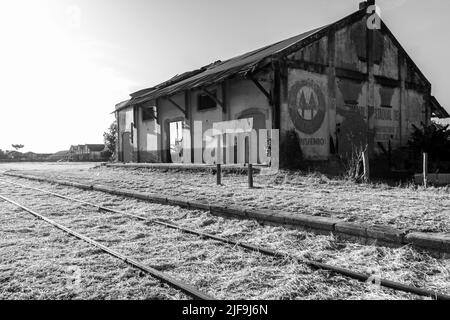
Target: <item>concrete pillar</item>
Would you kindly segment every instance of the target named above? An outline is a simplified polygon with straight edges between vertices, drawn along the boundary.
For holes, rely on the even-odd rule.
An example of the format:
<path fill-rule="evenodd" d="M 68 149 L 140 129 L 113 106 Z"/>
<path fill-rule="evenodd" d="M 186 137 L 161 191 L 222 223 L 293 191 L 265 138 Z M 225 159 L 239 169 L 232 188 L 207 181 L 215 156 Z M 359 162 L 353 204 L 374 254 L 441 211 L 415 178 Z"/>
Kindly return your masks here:
<path fill-rule="evenodd" d="M 327 85 L 328 89 L 328 106 L 327 111 L 328 115 L 329 137 L 331 137 L 333 141 L 335 148 L 336 146 L 336 80 L 335 57 L 335 31 L 333 27 L 328 34 L 328 41 L 327 45 L 328 55 L 328 67 L 327 69 L 328 81 Z"/>

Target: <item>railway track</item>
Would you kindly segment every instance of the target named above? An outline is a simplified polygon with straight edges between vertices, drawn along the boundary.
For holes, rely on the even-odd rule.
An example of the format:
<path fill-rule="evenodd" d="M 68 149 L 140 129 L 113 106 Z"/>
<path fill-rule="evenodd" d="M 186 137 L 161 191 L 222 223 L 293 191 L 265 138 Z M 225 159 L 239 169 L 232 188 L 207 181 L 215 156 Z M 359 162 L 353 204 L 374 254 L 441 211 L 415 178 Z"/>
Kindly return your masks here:
<path fill-rule="evenodd" d="M 365 282 L 369 280 L 374 280 L 380 285 L 387 288 L 439 300 L 450 300 L 450 296 L 427 289 L 419 288 L 381 278 L 375 278 L 371 275 L 310 260 L 299 258 L 288 254 L 263 247 L 237 241 L 183 227 L 157 219 L 153 219 L 103 206 L 93 203 L 42 189 L 24 185 L 11 181 L 0 179 L 0 183 L 9 184 L 21 188 L 37 191 L 43 194 L 60 198 L 68 201 L 80 203 L 84 206 L 96 207 L 99 211 L 108 212 L 129 217 L 137 220 L 167 228 L 174 229 L 204 239 L 212 240 L 217 244 L 225 244 L 251 251 L 274 258 L 287 259 L 294 259 L 297 263 L 306 265 L 314 269 L 320 270 L 324 270 L 350 278 Z M 147 273 L 197 299 L 213 299 L 213 297 L 203 293 L 191 286 L 166 275 L 155 269 L 146 266 L 139 262 L 105 246 L 100 243 L 46 217 L 39 213 L 20 204 L 0 194 L 0 198 L 15 205 L 41 219 L 57 228 L 93 245 L 107 253 Z"/>

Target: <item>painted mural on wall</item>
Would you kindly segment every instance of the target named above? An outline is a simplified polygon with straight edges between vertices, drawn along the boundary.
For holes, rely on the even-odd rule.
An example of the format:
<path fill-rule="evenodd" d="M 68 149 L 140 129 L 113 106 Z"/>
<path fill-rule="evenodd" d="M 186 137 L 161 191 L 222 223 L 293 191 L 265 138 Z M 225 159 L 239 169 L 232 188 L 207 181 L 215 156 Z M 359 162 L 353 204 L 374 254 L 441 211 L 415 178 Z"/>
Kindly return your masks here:
<path fill-rule="evenodd" d="M 290 116 L 297 130 L 307 134 L 313 134 L 319 130 L 324 120 L 326 111 L 325 98 L 321 89 L 318 85 L 311 80 L 304 80 L 298 81 L 291 87 L 289 94 L 289 110 Z"/>
<path fill-rule="evenodd" d="M 316 159 L 327 158 L 329 151 L 329 138 L 327 113 L 326 78 L 301 70 L 289 70 L 288 110 L 290 118 L 293 125 L 299 135 L 301 149 L 304 157 L 308 159 Z"/>

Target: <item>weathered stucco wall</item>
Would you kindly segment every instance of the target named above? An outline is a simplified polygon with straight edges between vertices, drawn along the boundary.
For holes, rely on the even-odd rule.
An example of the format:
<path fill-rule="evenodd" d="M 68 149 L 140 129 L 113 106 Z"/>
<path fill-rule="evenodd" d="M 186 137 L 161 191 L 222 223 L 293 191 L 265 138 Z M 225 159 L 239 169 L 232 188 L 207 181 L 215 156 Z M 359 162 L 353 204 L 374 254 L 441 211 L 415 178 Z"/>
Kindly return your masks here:
<path fill-rule="evenodd" d="M 213 124 L 217 122 L 247 118 L 254 118 L 255 129 L 262 129 L 271 128 L 272 119 L 271 112 L 271 108 L 268 99 L 259 90 L 251 80 L 235 79 L 227 81 L 225 88 L 226 93 L 224 98 L 222 85 L 214 86 L 207 89 L 211 92 L 216 91 L 217 98 L 224 103 L 225 113 L 222 106 L 217 103 L 215 108 L 203 110 L 199 110 L 198 105 L 198 98 L 202 91 L 200 90 L 192 90 L 186 99 L 184 92 L 170 98 L 182 108 L 186 108 L 186 100 L 188 98 L 187 119 L 184 115 L 183 112 L 166 99 L 162 98 L 158 100 L 158 117 L 161 128 L 161 144 L 157 147 L 161 150 L 162 145 L 162 161 L 165 162 L 171 160 L 168 155 L 169 139 L 169 123 L 175 121 L 183 121 L 184 125 L 184 129 L 191 137 L 191 149 L 195 152 L 193 133 L 193 125 L 196 120 L 202 122 L 202 135 L 209 129 L 213 128 Z M 262 86 L 269 92 L 271 84 L 266 75 L 258 79 Z M 206 142 L 202 140 L 202 150 L 205 148 Z M 196 162 L 201 161 L 198 159 L 190 159 Z"/>
<path fill-rule="evenodd" d="M 325 36 L 320 39 L 314 42 L 295 52 L 288 56 L 289 59 L 300 61 L 305 61 L 323 65 L 326 65 L 328 62 L 328 38 L 329 37 Z"/>
<path fill-rule="evenodd" d="M 368 99 L 368 82 L 354 79 L 337 78 L 336 81 L 336 126 L 335 132 L 331 132 L 335 142 L 335 153 L 344 156 L 349 156 L 358 148 L 363 147 L 368 143 L 368 109 L 367 105 Z"/>
<path fill-rule="evenodd" d="M 143 109 L 139 108 L 137 113 L 138 117 L 137 121 L 138 141 L 138 148 L 139 154 L 138 156 L 139 162 L 161 162 L 160 151 L 160 142 L 161 144 L 160 135 L 161 129 L 156 119 L 143 119 Z M 153 101 L 143 106 L 144 107 L 151 107 L 155 106 L 155 102 Z"/>
<path fill-rule="evenodd" d="M 136 155 L 137 153 L 137 131 L 135 127 L 134 129 L 133 122 L 134 122 L 133 107 L 129 107 L 118 112 L 119 135 L 118 140 L 119 157 L 119 161 L 128 162 L 137 161 Z"/>
<path fill-rule="evenodd" d="M 271 107 L 268 100 L 251 80 L 236 80 L 231 82 L 229 86 L 229 111 L 227 120 L 232 120 L 253 117 L 256 125 L 255 129 L 270 129 L 272 126 L 272 122 Z M 267 92 L 270 92 L 271 88 L 270 78 L 269 80 L 266 75 L 257 79 Z"/>
<path fill-rule="evenodd" d="M 399 51 L 389 36 L 385 34 L 383 34 L 379 31 L 375 31 L 373 48 L 374 46 L 374 66 L 373 71 L 375 75 L 379 76 L 383 76 L 395 80 L 399 79 L 399 70 L 398 66 L 399 56 Z"/>
<path fill-rule="evenodd" d="M 286 132 L 294 128 L 298 135 L 303 156 L 306 160 L 324 160 L 335 154 L 346 157 L 368 145 L 371 157 L 381 154 L 386 154 L 392 150 L 406 145 L 413 129 L 412 124 L 419 126 L 426 118 L 426 92 L 423 88 L 426 84 L 413 68 L 385 29 L 378 31 L 368 31 L 366 27 L 366 18 L 330 33 L 322 38 L 288 56 L 288 68 L 287 95 L 281 106 L 281 129 L 283 138 Z"/>
<path fill-rule="evenodd" d="M 388 87 L 377 84 L 375 87 L 375 107 L 373 115 L 374 119 L 374 132 L 375 152 L 382 153 L 384 147 L 384 150 L 389 150 L 389 144 L 392 148 L 396 148 L 400 147 L 400 88 L 396 88 Z"/>
<path fill-rule="evenodd" d="M 160 142 L 161 158 L 162 162 L 170 162 L 170 136 L 169 123 L 175 121 L 184 121 L 185 117 L 183 112 L 172 104 L 168 99 L 164 98 L 160 98 L 157 102 L 158 110 L 158 122 L 160 126 L 161 133 Z M 173 101 L 183 107 L 184 105 L 184 94 L 181 93 L 171 97 Z"/>
<path fill-rule="evenodd" d="M 366 73 L 368 72 L 367 63 L 367 52 L 366 25 L 364 21 L 358 21 L 358 22 L 340 29 L 335 32 L 335 67 Z"/>

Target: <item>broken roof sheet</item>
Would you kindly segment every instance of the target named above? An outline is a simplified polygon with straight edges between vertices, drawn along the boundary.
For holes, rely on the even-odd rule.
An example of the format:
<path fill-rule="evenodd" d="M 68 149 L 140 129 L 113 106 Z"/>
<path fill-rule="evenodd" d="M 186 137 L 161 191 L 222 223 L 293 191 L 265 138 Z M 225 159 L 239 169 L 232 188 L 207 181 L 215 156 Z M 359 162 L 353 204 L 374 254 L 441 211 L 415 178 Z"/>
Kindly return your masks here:
<path fill-rule="evenodd" d="M 431 106 L 432 116 L 435 117 L 442 119 L 449 118 L 450 118 L 450 116 L 447 111 L 443 108 L 434 96 L 431 96 Z"/>
<path fill-rule="evenodd" d="M 136 93 L 132 94 L 132 98 L 127 102 L 116 105 L 116 111 L 125 107 L 136 104 L 155 99 L 159 97 L 169 95 L 182 90 L 196 87 L 211 83 L 218 82 L 236 73 L 244 73 L 251 70 L 262 61 L 284 50 L 316 33 L 326 27 L 320 27 L 265 47 L 244 54 L 225 61 L 218 61 L 202 68 L 184 73 L 176 76 L 169 80 L 152 88 L 141 90 Z"/>
<path fill-rule="evenodd" d="M 130 101 L 131 100 L 127 100 L 123 101 L 115 105 L 116 112 L 118 110 L 120 110 L 126 107 Z"/>
<path fill-rule="evenodd" d="M 332 27 L 344 23 L 354 17 L 362 16 L 366 14 L 366 9 L 361 9 L 336 22 L 301 34 L 276 43 L 233 58 L 225 61 L 218 61 L 202 68 L 177 75 L 165 82 L 153 87 L 140 90 L 131 94 L 131 99 L 120 103 L 116 105 L 115 112 L 128 107 L 141 103 L 153 100 L 159 97 L 172 95 L 178 92 L 188 89 L 201 87 L 220 82 L 236 74 L 243 74 L 253 71 L 264 62 L 270 62 L 270 58 L 281 54 L 287 51 L 292 47 L 296 47 L 304 41 L 313 36 L 322 34 Z M 400 50 L 425 82 L 430 83 L 382 20 L 382 26 L 391 37 Z M 434 98 L 435 102 L 432 107 L 436 116 L 444 118 L 449 116 L 445 110 Z"/>

